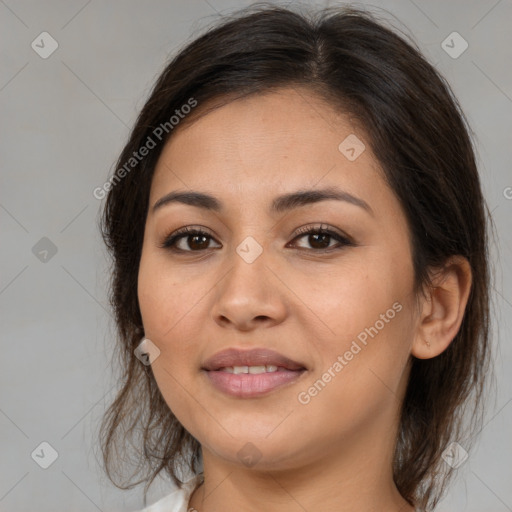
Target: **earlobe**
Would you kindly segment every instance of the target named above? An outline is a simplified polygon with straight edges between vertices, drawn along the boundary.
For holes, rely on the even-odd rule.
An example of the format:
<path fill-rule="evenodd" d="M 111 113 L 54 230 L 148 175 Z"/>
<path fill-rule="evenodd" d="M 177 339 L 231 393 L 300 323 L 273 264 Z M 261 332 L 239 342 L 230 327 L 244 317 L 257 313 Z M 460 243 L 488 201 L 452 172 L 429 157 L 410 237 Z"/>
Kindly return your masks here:
<path fill-rule="evenodd" d="M 422 308 L 411 353 L 415 357 L 421 359 L 427 359 L 435 357 L 443 352 L 452 342 L 459 330 L 463 319 L 471 288 L 472 278 L 471 268 L 467 259 L 461 256 L 451 256 L 442 268 L 437 270 L 432 279 L 426 298 L 422 298 Z"/>

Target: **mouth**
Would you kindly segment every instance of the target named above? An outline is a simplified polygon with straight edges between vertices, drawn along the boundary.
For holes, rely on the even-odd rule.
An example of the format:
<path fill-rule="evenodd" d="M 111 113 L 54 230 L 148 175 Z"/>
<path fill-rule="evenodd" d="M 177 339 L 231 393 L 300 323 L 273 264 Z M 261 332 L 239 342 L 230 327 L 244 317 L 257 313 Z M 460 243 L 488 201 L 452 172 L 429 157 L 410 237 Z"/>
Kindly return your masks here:
<path fill-rule="evenodd" d="M 228 395 L 244 398 L 251 398 L 265 395 L 276 389 L 293 383 L 308 371 L 304 365 L 274 351 L 263 349 L 255 349 L 244 351 L 233 349 L 229 349 L 216 354 L 205 362 L 202 368 L 207 377 L 210 384 L 218 390 Z"/>

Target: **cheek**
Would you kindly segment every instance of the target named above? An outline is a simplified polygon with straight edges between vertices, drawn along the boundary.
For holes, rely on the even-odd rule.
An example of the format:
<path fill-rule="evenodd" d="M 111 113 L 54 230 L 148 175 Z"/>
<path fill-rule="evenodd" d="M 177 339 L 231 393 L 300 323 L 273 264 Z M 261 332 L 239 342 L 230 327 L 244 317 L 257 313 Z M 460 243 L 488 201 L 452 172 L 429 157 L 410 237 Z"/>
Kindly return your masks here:
<path fill-rule="evenodd" d="M 172 338 L 174 331 L 180 328 L 183 319 L 199 300 L 202 291 L 198 289 L 198 280 L 187 281 L 186 272 L 176 273 L 165 258 L 149 251 L 142 253 L 138 278 L 138 299 L 145 330 L 147 337 L 162 341 L 167 338 Z"/>
<path fill-rule="evenodd" d="M 410 292 L 412 285 L 412 265 L 408 264 L 406 259 L 399 258 L 395 253 L 383 254 L 382 249 L 355 251 L 340 259 L 338 264 L 312 271 L 310 267 L 300 272 L 295 269 L 283 269 L 282 280 L 288 283 L 293 283 L 293 290 L 306 307 L 301 309 L 310 310 L 312 323 L 303 327 L 319 329 L 319 335 L 326 342 L 330 341 L 342 350 L 344 343 L 353 339 L 360 333 L 372 327 L 376 322 L 379 334 L 392 332 L 391 326 L 396 329 L 401 320 L 397 310 L 399 306 L 392 307 L 397 302 L 405 306 L 402 302 L 410 300 Z M 398 261 L 403 261 L 398 272 L 397 267 Z"/>
<path fill-rule="evenodd" d="M 394 301 L 384 293 L 378 296 L 373 295 L 370 303 L 362 301 L 358 308 L 347 309 L 351 302 L 346 302 L 347 310 L 332 316 L 332 326 L 337 336 L 317 341 L 317 348 L 322 352 L 311 376 L 297 392 L 298 407 L 309 418 L 315 417 L 323 418 L 321 425 L 322 431 L 327 438 L 339 436 L 342 431 L 348 432 L 360 429 L 362 425 L 387 415 L 394 410 L 402 390 L 404 374 L 409 356 L 411 325 L 410 305 L 403 300 Z M 314 435 L 319 425 L 309 419 L 304 428 L 311 428 L 310 435 Z"/>
<path fill-rule="evenodd" d="M 299 293 L 306 294 L 317 318 L 315 325 L 324 335 L 319 337 L 316 345 L 320 363 L 315 370 L 313 382 L 318 378 L 329 383 L 330 392 L 325 394 L 333 398 L 339 393 L 344 396 L 368 396 L 368 400 L 372 401 L 372 394 L 380 390 L 392 396 L 386 388 L 397 389 L 409 355 L 413 334 L 413 321 L 414 301 L 411 293 L 413 281 L 412 263 L 406 250 L 384 252 L 381 247 L 379 251 L 366 250 L 364 255 L 348 259 L 341 265 L 324 276 L 317 274 L 316 279 L 309 278 Z M 350 407 L 359 407 L 356 402 Z M 334 372 L 337 378 L 330 378 Z M 312 326 L 304 327 L 312 331 Z"/>
<path fill-rule="evenodd" d="M 180 387 L 179 383 L 187 381 L 194 372 L 199 372 L 201 348 L 201 344 L 205 337 L 206 314 L 205 305 L 208 293 L 215 283 L 207 280 L 208 273 L 198 276 L 197 268 L 183 266 L 176 270 L 176 266 L 171 264 L 166 256 L 149 250 L 142 253 L 138 279 L 138 298 L 146 337 L 156 344 L 162 356 L 154 362 L 154 373 L 157 378 L 164 381 L 162 388 L 174 394 Z"/>
<path fill-rule="evenodd" d="M 190 281 L 182 272 L 178 275 L 158 255 L 143 251 L 138 275 L 138 298 L 146 337 L 150 339 L 160 350 L 160 356 L 152 363 L 152 371 L 158 386 L 167 405 L 180 422 L 184 423 L 191 432 L 195 433 L 193 425 L 200 424 L 200 418 L 191 420 L 190 396 L 188 392 L 191 370 L 199 371 L 197 355 L 199 351 L 196 340 L 200 339 L 201 322 L 194 318 L 194 310 L 200 298 L 200 280 Z M 205 293 L 203 282 L 202 294 Z"/>

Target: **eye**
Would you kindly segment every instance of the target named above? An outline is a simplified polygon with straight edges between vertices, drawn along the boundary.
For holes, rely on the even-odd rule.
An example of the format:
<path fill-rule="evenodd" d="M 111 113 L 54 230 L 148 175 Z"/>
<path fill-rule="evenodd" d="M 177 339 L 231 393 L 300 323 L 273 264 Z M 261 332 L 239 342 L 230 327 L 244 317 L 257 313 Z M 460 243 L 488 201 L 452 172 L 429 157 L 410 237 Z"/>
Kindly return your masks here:
<path fill-rule="evenodd" d="M 319 227 L 314 227 L 308 226 L 301 228 L 297 231 L 298 235 L 294 239 L 294 241 L 305 237 L 308 244 L 309 243 L 312 249 L 306 248 L 308 250 L 312 250 L 315 252 L 328 251 L 340 249 L 345 246 L 353 246 L 354 244 L 349 238 L 334 230 L 322 225 Z M 330 245 L 333 240 L 338 242 L 338 245 Z"/>
<path fill-rule="evenodd" d="M 296 231 L 295 236 L 292 242 L 298 239 L 308 237 L 306 241 L 310 244 L 311 248 L 300 248 L 315 252 L 328 251 L 340 249 L 345 246 L 351 246 L 355 245 L 349 238 L 334 230 L 322 225 L 318 227 L 307 226 Z M 209 241 L 214 240 L 210 233 L 200 228 L 188 227 L 177 230 L 166 237 L 159 247 L 177 252 L 199 252 L 211 249 Z M 330 245 L 333 240 L 337 242 L 337 245 Z"/>
<path fill-rule="evenodd" d="M 186 227 L 178 230 L 166 237 L 160 247 L 178 252 L 198 252 L 209 248 L 209 241 L 213 239 L 208 231 L 192 227 Z"/>

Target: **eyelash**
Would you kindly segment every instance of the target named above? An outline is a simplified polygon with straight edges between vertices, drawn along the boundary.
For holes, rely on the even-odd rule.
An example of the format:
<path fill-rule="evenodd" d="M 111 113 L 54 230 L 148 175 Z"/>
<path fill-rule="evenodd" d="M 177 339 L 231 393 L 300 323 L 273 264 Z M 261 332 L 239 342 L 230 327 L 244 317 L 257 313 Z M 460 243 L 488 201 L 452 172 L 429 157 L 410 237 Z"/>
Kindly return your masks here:
<path fill-rule="evenodd" d="M 340 245 L 334 247 L 330 247 L 322 249 L 310 249 L 298 248 L 307 251 L 319 253 L 326 253 L 341 249 L 346 246 L 353 246 L 355 245 L 348 237 L 344 236 L 329 228 L 322 225 L 319 227 L 314 227 L 308 226 L 298 229 L 292 241 L 305 236 L 317 234 L 322 235 L 328 235 L 337 241 Z M 186 227 L 178 230 L 165 237 L 163 242 L 158 247 L 178 253 L 200 253 L 209 249 L 195 250 L 185 250 L 177 248 L 174 244 L 180 239 L 195 236 L 204 236 L 213 239 L 210 233 L 201 229 L 190 227 Z"/>

